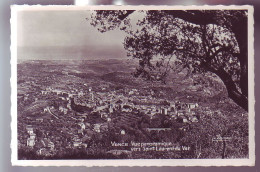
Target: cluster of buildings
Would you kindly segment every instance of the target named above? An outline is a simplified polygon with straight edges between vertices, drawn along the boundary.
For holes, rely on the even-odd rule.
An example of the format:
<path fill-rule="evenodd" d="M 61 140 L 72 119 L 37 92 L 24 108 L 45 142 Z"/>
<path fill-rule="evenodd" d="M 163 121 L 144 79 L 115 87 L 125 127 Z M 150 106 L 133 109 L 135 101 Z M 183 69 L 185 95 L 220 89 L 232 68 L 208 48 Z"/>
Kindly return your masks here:
<path fill-rule="evenodd" d="M 163 99 L 156 99 L 150 95 L 148 96 L 141 95 L 139 89 L 125 89 L 128 90 L 123 92 L 111 91 L 104 91 L 105 88 L 100 91 L 94 91 L 90 86 L 85 92 L 76 88 L 69 90 L 65 90 L 48 87 L 45 91 L 41 91 L 41 95 L 55 95 L 61 102 L 58 107 L 50 106 L 43 108 L 43 113 L 49 113 L 57 119 L 61 120 L 60 114 L 65 117 L 72 118 L 76 125 L 75 129 L 70 128 L 69 131 L 63 131 L 72 139 L 69 141 L 63 141 L 67 143 L 67 147 L 72 148 L 84 148 L 88 147 L 88 142 L 93 134 L 94 133 L 101 133 L 108 130 L 109 123 L 113 120 L 113 113 L 124 113 L 129 114 L 138 112 L 147 115 L 152 119 L 157 114 L 162 114 L 184 123 L 197 122 L 199 120 L 194 111 L 198 107 L 198 103 L 182 103 L 178 101 L 167 101 Z M 27 146 L 32 148 L 37 147 L 38 149 L 37 154 L 42 155 L 50 155 L 55 150 L 55 146 L 48 136 L 36 139 L 36 135 L 32 126 L 28 125 L 26 128 L 29 138 L 27 138 Z M 83 113 L 78 113 L 73 110 L 72 105 L 72 100 L 77 105 L 90 108 L 91 111 Z M 89 115 L 95 113 L 104 121 L 100 122 L 96 122 L 92 123 L 85 120 Z M 118 134 L 121 135 L 125 135 L 127 131 L 125 129 L 121 129 Z M 37 117 L 38 123 L 43 123 L 43 119 Z"/>
<path fill-rule="evenodd" d="M 101 118 L 105 118 L 109 122 L 111 119 L 110 114 L 116 111 L 132 113 L 130 112 L 134 111 L 138 111 L 143 113 L 147 115 L 152 119 L 154 115 L 159 114 L 167 115 L 173 118 L 183 118 L 182 122 L 187 122 L 189 121 L 194 122 L 198 122 L 198 118 L 193 110 L 198 107 L 198 103 L 182 103 L 178 101 L 172 101 L 168 102 L 162 99 L 157 99 L 150 96 L 140 96 L 138 89 L 129 89 L 125 94 L 114 91 L 104 92 L 98 92 L 94 91 L 90 86 L 85 93 L 81 90 L 74 90 L 71 92 L 54 89 L 49 87 L 47 90 L 42 92 L 45 94 L 51 93 L 55 93 L 65 100 L 67 101 L 67 106 L 60 105 L 58 110 L 65 115 L 71 110 L 71 98 L 74 98 L 75 104 L 88 107 L 92 109 L 92 113 L 95 112 L 100 114 Z M 85 115 L 89 115 L 86 112 Z M 74 92 L 78 91 L 78 93 Z"/>
<path fill-rule="evenodd" d="M 37 147 L 38 148 L 39 148 L 36 153 L 39 155 L 44 155 L 46 156 L 51 155 L 54 150 L 55 145 L 54 144 L 49 138 L 43 137 L 45 138 L 40 138 L 37 140 L 35 132 L 34 134 L 34 129 L 32 125 L 27 125 L 26 128 L 26 130 L 29 136 L 27 139 L 27 146 L 31 148 Z"/>
<path fill-rule="evenodd" d="M 34 132 L 33 127 L 31 125 L 27 125 L 26 128 L 26 130 L 29 136 L 29 138 L 27 138 L 27 146 L 32 147 L 34 147 L 35 143 L 36 135 Z"/>

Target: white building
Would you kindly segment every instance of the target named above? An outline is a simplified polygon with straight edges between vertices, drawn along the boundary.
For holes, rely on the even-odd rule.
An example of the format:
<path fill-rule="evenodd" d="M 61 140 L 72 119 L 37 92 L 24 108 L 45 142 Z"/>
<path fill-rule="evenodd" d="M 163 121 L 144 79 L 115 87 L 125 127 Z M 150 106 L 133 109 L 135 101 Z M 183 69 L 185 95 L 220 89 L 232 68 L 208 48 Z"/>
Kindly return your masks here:
<path fill-rule="evenodd" d="M 101 131 L 100 129 L 101 125 L 102 124 L 94 124 L 94 131 L 98 132 L 99 134 Z"/>
<path fill-rule="evenodd" d="M 82 128 L 80 129 L 85 130 L 86 127 L 84 123 L 82 122 L 78 123 L 78 125 Z"/>
<path fill-rule="evenodd" d="M 45 107 L 47 108 L 43 108 L 45 109 L 42 111 L 47 112 L 48 112 L 48 107 Z"/>
<path fill-rule="evenodd" d="M 99 112 L 105 110 L 107 108 L 106 104 L 105 106 L 97 106 L 95 110 L 95 111 Z"/>
<path fill-rule="evenodd" d="M 51 150 L 55 150 L 54 149 L 55 146 L 53 142 L 49 142 L 48 145 L 48 146 Z"/>
<path fill-rule="evenodd" d="M 30 135 L 33 134 L 33 127 L 28 125 L 29 126 L 26 126 L 27 133 Z"/>
<path fill-rule="evenodd" d="M 37 117 L 36 122 L 43 122 L 43 118 L 38 118 Z"/>
<path fill-rule="evenodd" d="M 167 115 L 168 113 L 168 109 L 164 107 L 161 108 L 161 112 L 163 115 Z"/>
<path fill-rule="evenodd" d="M 193 109 L 197 107 L 198 107 L 198 103 L 188 103 L 187 105 L 188 109 Z"/>
<path fill-rule="evenodd" d="M 34 133 L 30 134 L 30 139 L 33 139 L 33 141 L 36 137 L 36 135 L 37 134 Z"/>
<path fill-rule="evenodd" d="M 121 135 L 125 135 L 126 134 L 125 130 L 121 130 L 120 133 Z"/>
<path fill-rule="evenodd" d="M 27 146 L 32 147 L 35 145 L 35 140 L 30 138 L 28 138 L 27 141 Z"/>

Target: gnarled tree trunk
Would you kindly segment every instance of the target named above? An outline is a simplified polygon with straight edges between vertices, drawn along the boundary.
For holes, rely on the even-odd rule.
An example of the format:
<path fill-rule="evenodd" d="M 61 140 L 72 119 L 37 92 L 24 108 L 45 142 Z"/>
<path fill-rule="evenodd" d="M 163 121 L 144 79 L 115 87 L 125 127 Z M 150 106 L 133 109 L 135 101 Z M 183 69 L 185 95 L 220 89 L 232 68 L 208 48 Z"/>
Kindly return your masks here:
<path fill-rule="evenodd" d="M 248 111 L 248 98 L 242 93 L 238 91 L 234 82 L 228 73 L 225 73 L 227 72 L 223 70 L 225 69 L 219 69 L 214 71 L 215 74 L 220 77 L 220 78 L 223 82 L 227 90 L 228 94 L 228 95 L 234 102 L 247 111 Z"/>

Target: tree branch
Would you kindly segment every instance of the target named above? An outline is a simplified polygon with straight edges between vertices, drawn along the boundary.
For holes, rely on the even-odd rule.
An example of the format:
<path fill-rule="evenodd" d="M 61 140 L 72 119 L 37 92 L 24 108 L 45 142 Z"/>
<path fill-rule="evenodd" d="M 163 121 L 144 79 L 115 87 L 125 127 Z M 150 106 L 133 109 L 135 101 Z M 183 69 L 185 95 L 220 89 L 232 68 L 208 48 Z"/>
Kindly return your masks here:
<path fill-rule="evenodd" d="M 174 17 L 182 19 L 191 23 L 193 23 L 199 25 L 215 24 L 219 24 L 218 23 L 214 18 L 214 15 L 210 13 L 208 13 L 206 14 L 200 11 L 196 10 L 184 10 L 186 11 L 180 10 L 165 10 L 164 12 Z"/>
<path fill-rule="evenodd" d="M 121 15 L 120 15 L 117 17 L 121 20 L 123 20 L 135 11 L 136 10 L 127 10 L 127 12 L 125 14 Z"/>

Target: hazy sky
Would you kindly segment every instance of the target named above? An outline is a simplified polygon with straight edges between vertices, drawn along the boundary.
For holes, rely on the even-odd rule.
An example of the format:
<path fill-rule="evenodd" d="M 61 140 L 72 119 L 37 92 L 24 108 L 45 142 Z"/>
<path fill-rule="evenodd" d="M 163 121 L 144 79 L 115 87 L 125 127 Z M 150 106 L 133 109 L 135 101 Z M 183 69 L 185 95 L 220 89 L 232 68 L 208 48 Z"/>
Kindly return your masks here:
<path fill-rule="evenodd" d="M 90 11 L 78 11 L 22 11 L 18 12 L 17 26 L 18 32 L 18 36 L 17 40 L 18 46 L 18 59 L 69 59 L 73 58 L 77 59 L 100 58 L 126 58 L 126 53 L 122 44 L 125 36 L 123 32 L 119 30 L 115 30 L 103 33 L 98 32 L 97 29 L 90 25 L 88 21 L 84 18 L 89 17 Z"/>

